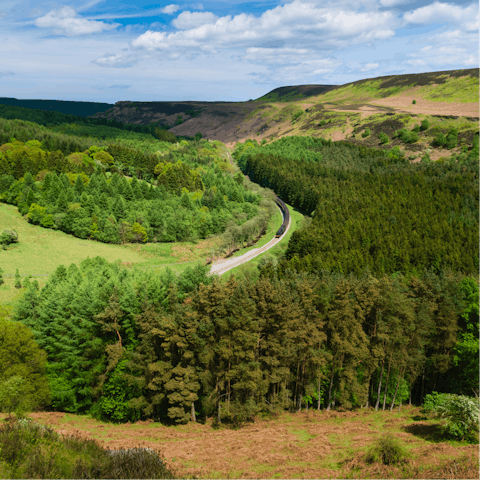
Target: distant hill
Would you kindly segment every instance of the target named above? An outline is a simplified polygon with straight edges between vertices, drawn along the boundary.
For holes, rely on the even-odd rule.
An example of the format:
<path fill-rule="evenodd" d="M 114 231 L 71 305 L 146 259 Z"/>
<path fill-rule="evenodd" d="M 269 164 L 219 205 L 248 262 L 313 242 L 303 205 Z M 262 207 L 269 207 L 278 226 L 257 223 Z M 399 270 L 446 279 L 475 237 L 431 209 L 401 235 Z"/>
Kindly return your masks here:
<path fill-rule="evenodd" d="M 295 86 L 286 86 L 277 88 L 257 99 L 257 101 L 266 101 L 270 102 L 281 101 L 292 101 L 319 95 L 340 87 L 337 85 L 299 85 Z"/>
<path fill-rule="evenodd" d="M 0 97 L 0 104 L 46 111 L 52 111 L 84 117 L 95 115 L 97 113 L 103 112 L 114 106 L 108 103 L 72 101 L 50 100 L 43 100 L 27 99 L 21 100 L 14 98 Z"/>
<path fill-rule="evenodd" d="M 53 113 L 58 112 L 94 119 L 92 123 L 106 124 L 110 126 L 125 125 L 148 126 L 156 125 L 168 129 L 177 136 L 193 136 L 199 131 L 206 138 L 228 142 L 242 141 L 251 138 L 272 140 L 287 135 L 301 135 L 320 136 L 337 140 L 373 142 L 374 136 L 360 140 L 353 138 L 353 130 L 368 124 L 371 131 L 375 122 L 391 120 L 390 116 L 399 115 L 408 118 L 420 115 L 463 118 L 478 123 L 479 81 L 479 68 L 411 74 L 393 75 L 363 79 L 343 85 L 303 85 L 279 87 L 254 100 L 243 102 L 205 102 L 195 101 L 147 102 L 119 101 L 114 104 L 49 100 L 19 100 L 12 98 L 0 98 L 0 104 L 37 109 Z M 56 125 L 61 119 L 47 121 Z M 400 124 L 395 124 L 395 129 L 401 128 Z M 418 143 L 411 146 L 417 148 Z"/>

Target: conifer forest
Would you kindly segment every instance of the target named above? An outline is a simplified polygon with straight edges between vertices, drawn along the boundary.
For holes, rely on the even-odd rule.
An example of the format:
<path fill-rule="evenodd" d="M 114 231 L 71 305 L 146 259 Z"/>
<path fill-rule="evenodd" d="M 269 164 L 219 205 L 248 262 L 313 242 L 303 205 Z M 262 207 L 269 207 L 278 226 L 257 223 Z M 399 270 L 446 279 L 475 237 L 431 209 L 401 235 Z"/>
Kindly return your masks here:
<path fill-rule="evenodd" d="M 156 125 L 137 131 L 104 122 L 83 121 L 36 111 L 32 119 L 14 117 L 13 107 L 2 107 L 0 122 L 0 202 L 15 206 L 26 221 L 40 230 L 58 230 L 78 238 L 116 245 L 194 241 L 231 233 L 240 247 L 262 235 L 275 209 L 270 190 L 308 218 L 300 228 L 294 231 L 279 262 L 264 262 L 248 275 L 224 277 L 209 275 L 209 265 L 191 266 L 178 276 L 168 270 L 161 273 L 110 262 L 95 255 L 79 264 L 60 265 L 41 288 L 34 278 L 26 281 L 24 294 L 17 302 L 8 321 L 22 325 L 42 353 L 26 377 L 36 408 L 75 413 L 88 413 L 104 421 L 125 422 L 150 419 L 172 425 L 215 418 L 217 422 L 239 424 L 257 416 L 309 409 L 352 410 L 367 406 L 385 410 L 404 404 L 422 404 L 426 395 L 436 392 L 478 397 L 478 234 L 478 134 L 461 155 L 445 160 L 410 163 L 398 148 L 383 150 L 306 136 L 291 136 L 260 145 L 255 139 L 237 143 L 231 163 L 221 142 L 195 137 L 179 138 Z M 11 247 L 0 250 L 0 265 Z M 9 380 L 0 372 L 0 383 Z"/>

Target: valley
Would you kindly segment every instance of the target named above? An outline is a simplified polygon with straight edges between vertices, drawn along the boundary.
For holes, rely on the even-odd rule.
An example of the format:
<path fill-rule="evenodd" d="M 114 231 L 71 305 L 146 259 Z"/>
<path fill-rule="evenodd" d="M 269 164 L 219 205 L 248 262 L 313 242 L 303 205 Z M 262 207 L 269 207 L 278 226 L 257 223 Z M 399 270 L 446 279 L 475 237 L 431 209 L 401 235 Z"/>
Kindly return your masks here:
<path fill-rule="evenodd" d="M 479 170 L 478 68 L 370 78 L 343 85 L 305 85 L 281 87 L 248 102 L 119 102 L 115 104 L 66 102 L 55 112 L 57 101 L 0 100 L 0 365 L 0 478 L 64 478 L 127 475 L 130 459 L 118 470 L 124 450 L 145 456 L 143 477 L 151 478 L 156 467 L 163 478 L 478 478 Z M 286 203 L 290 219 L 284 232 L 279 232 L 283 219 L 276 196 Z"/>

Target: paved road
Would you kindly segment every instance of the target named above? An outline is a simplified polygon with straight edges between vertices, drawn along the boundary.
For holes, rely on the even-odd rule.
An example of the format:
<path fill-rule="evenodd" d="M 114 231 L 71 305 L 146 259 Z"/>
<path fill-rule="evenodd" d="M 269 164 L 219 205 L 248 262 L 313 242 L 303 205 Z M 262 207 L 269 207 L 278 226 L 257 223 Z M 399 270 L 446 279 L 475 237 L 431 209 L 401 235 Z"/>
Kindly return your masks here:
<path fill-rule="evenodd" d="M 291 225 L 292 215 L 290 215 L 290 219 L 288 224 L 284 232 L 281 237 L 277 238 L 275 236 L 266 244 L 260 248 L 253 249 L 241 256 L 227 259 L 220 260 L 212 265 L 210 272 L 210 274 L 214 274 L 221 275 L 234 268 L 240 265 L 249 261 L 273 247 L 283 239 L 284 235 L 288 232 Z M 280 211 L 282 210 L 278 207 Z"/>

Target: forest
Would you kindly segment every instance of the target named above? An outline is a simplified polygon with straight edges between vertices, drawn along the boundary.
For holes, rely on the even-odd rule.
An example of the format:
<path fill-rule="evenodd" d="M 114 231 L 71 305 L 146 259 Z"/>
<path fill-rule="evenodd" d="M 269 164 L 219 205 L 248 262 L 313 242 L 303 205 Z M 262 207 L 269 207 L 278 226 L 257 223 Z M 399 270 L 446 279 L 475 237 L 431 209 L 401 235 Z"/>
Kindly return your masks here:
<path fill-rule="evenodd" d="M 12 342 L 27 343 L 36 361 L 24 368 L 25 347 L 12 347 L 8 378 L 0 374 L 0 382 L 11 382 L 17 371 L 23 375 L 25 397 L 31 396 L 35 408 L 90 414 L 107 421 L 124 422 L 146 419 L 176 424 L 215 418 L 217 423 L 242 424 L 260 414 L 271 415 L 308 409 L 349 410 L 367 406 L 385 410 L 407 403 L 422 404 L 426 395 L 436 392 L 478 396 L 478 135 L 465 153 L 448 161 L 410 164 L 398 148 L 383 151 L 307 137 L 289 137 L 261 146 L 254 139 L 238 144 L 233 155 L 244 174 L 263 187 L 271 188 L 286 202 L 312 217 L 305 227 L 293 233 L 284 257 L 277 262 L 260 262 L 257 271 L 226 280 L 208 275 L 209 266 L 190 267 L 178 277 L 170 271 L 157 273 L 96 258 L 58 268 L 42 288 L 30 279 L 7 324 L 24 332 L 12 336 Z M 221 143 L 197 138 L 173 143 L 135 132 L 102 138 L 72 134 L 86 131 L 71 124 L 41 125 L 24 120 L 0 118 L 0 199 L 16 206 L 29 223 L 104 242 L 168 242 L 206 237 L 226 231 L 239 241 L 248 241 L 262 231 L 273 208 L 270 200 L 230 164 Z"/>
<path fill-rule="evenodd" d="M 290 272 L 281 279 L 265 274 L 258 281 L 229 279 L 225 284 L 207 276 L 208 267 L 190 268 L 177 278 L 169 272 L 159 275 L 139 269 L 129 270 L 98 257 L 69 267 L 60 266 L 42 290 L 31 281 L 12 318 L 31 329 L 40 347 L 47 354 L 46 379 L 36 377 L 38 392 L 44 392 L 43 405 L 49 403 L 47 382 L 51 393 L 51 408 L 62 411 L 93 414 L 99 418 L 114 421 L 131 421 L 150 418 L 166 423 L 182 423 L 214 416 L 218 421 L 240 423 L 260 413 L 274 414 L 286 410 L 374 407 L 392 409 L 394 405 L 421 402 L 425 394 L 437 391 L 471 395 L 473 387 L 478 395 L 478 363 L 471 351 L 471 340 L 478 332 L 478 285 L 474 279 L 451 273 L 439 275 L 427 272 L 419 277 L 316 275 Z"/>
<path fill-rule="evenodd" d="M 313 216 L 313 220 L 307 228 L 294 232 L 281 268 L 310 272 L 323 271 L 360 274 L 366 269 L 376 275 L 396 273 L 419 273 L 425 269 L 450 269 L 467 274 L 478 273 L 478 134 L 468 153 L 459 159 L 455 157 L 445 162 L 425 162 L 411 164 L 396 150 L 388 152 L 360 147 L 342 142 L 334 142 L 306 137 L 288 137 L 264 146 L 259 146 L 250 141 L 238 145 L 234 154 L 243 172 L 260 185 L 272 188 L 284 201 Z"/>
<path fill-rule="evenodd" d="M 115 143 L 99 146 L 90 144 L 87 149 L 66 154 L 70 149 L 47 151 L 48 137 L 41 142 L 36 139 L 23 142 L 15 139 L 0 146 L 0 200 L 18 206 L 19 212 L 34 224 L 63 231 L 79 238 L 91 238 L 105 243 L 152 242 L 169 242 L 201 239 L 224 233 L 229 227 L 235 244 L 250 242 L 264 230 L 273 206 L 244 185 L 242 176 L 228 174 L 232 167 L 222 158 L 220 145 L 201 139 L 194 142 L 183 140 L 175 144 L 155 140 L 156 152 L 144 154 L 141 148 L 131 148 Z M 11 129 L 15 130 L 20 124 L 14 123 Z M 36 128 L 33 123 L 24 126 Z M 23 139 L 26 135 L 17 129 Z"/>

